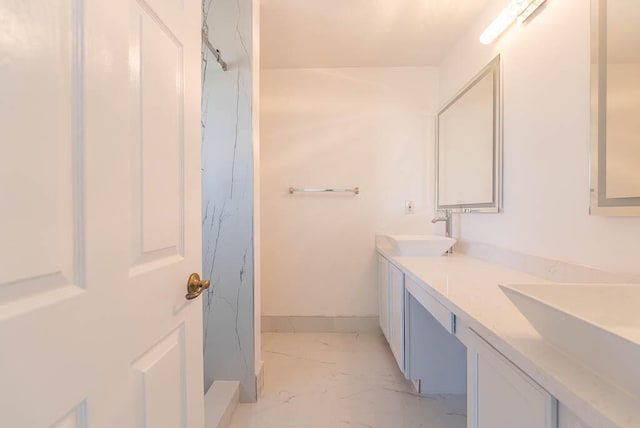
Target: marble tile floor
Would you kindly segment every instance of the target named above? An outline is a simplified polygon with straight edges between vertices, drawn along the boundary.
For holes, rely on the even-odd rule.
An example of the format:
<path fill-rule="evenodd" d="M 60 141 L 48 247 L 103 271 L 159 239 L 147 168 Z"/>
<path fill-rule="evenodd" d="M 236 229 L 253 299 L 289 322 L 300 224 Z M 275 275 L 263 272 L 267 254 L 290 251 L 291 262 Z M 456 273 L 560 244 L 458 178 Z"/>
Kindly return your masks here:
<path fill-rule="evenodd" d="M 262 338 L 265 376 L 264 390 L 257 403 L 239 405 L 232 418 L 231 428 L 407 428 L 466 428 L 466 396 L 454 395 L 441 395 L 422 397 L 416 394 L 411 383 L 404 379 L 383 336 L 376 334 L 286 333 L 264 333 Z"/>

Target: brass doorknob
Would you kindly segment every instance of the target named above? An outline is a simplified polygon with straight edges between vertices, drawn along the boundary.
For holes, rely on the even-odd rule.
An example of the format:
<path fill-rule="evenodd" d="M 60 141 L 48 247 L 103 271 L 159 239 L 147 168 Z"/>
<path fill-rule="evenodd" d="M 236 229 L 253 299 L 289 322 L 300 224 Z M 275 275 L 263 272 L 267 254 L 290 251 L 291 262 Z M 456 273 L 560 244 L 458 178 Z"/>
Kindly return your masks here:
<path fill-rule="evenodd" d="M 192 300 L 200 296 L 203 291 L 209 288 L 210 284 L 210 280 L 201 280 L 199 275 L 197 273 L 193 273 L 188 277 L 187 287 L 188 293 L 184 296 L 188 300 Z"/>

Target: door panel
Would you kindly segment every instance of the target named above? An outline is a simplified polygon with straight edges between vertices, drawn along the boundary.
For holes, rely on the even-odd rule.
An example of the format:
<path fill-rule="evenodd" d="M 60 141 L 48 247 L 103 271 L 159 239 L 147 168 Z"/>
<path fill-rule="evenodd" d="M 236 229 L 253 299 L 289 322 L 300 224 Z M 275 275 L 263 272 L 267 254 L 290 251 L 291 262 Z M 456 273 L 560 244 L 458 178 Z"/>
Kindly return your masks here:
<path fill-rule="evenodd" d="M 149 263 L 170 263 L 179 260 L 183 255 L 184 235 L 183 213 L 184 193 L 184 180 L 182 174 L 184 161 L 183 108 L 184 99 L 183 82 L 183 50 L 178 39 L 157 15 L 148 7 L 136 2 L 132 22 L 132 36 L 133 44 L 129 61 L 132 78 L 132 94 L 134 138 L 136 142 L 133 146 L 131 169 L 133 207 L 132 228 L 134 274 L 147 268 Z"/>
<path fill-rule="evenodd" d="M 0 38 L 1 63 L 0 68 L 0 127 L 3 133 L 0 148 L 0 199 L 4 207 L 0 211 L 0 339 L 2 349 L 0 356 L 0 426 L 25 427 L 68 426 L 77 419 L 72 415 L 88 395 L 88 374 L 82 361 L 91 357 L 90 351 L 72 337 L 82 330 L 71 317 L 64 317 L 65 311 L 80 309 L 86 298 L 84 277 L 83 216 L 84 195 L 79 190 L 84 163 L 81 155 L 83 143 L 78 132 L 82 120 L 80 90 L 77 86 L 80 47 L 75 41 L 77 28 L 82 18 L 79 3 L 69 0 L 46 2 L 32 1 L 4 2 L 0 8 L 4 29 L 10 33 Z M 38 412 L 34 412 L 30 404 L 39 398 Z M 65 385 L 63 397 L 56 397 L 60 385 Z M 51 319 L 59 320 L 54 330 L 49 327 Z M 68 377 L 72 367 L 78 376 Z"/>
<path fill-rule="evenodd" d="M 80 100 L 73 82 L 76 75 L 74 60 L 79 48 L 73 44 L 72 29 L 79 18 L 77 4 L 70 0 L 60 0 L 47 5 L 32 0 L 4 8 L 1 12 L 7 27 L 13 31 L 14 40 L 4 37 L 0 44 L 3 59 L 0 68 L 1 85 L 0 118 L 4 148 L 0 157 L 0 190 L 3 206 L 0 227 L 0 235 L 5 244 L 0 246 L 0 309 L 0 317 L 11 311 L 28 311 L 34 305 L 50 304 L 53 300 L 33 297 L 69 286 L 82 287 L 82 259 L 81 212 L 77 209 L 84 203 L 77 193 L 77 180 L 82 168 L 79 152 L 81 143 L 76 132 Z M 49 40 L 52 33 L 58 35 L 57 40 Z M 25 20 L 29 20 L 29 26 L 19 25 Z M 31 297 L 31 304 L 23 301 Z"/>
<path fill-rule="evenodd" d="M 185 353 L 183 327 L 179 328 L 154 346 L 135 362 L 133 366 L 138 374 L 138 381 L 136 402 L 138 402 L 138 427 L 152 428 L 161 426 L 174 427 L 185 427 L 186 406 L 184 390 L 185 378 L 183 369 Z"/>
<path fill-rule="evenodd" d="M 135 291 L 131 300 L 131 311 L 139 314 L 138 325 L 127 330 L 133 342 L 129 358 L 129 369 L 135 372 L 127 386 L 133 398 L 135 427 L 198 427 L 202 425 L 203 397 L 202 334 L 201 301 L 188 302 L 184 299 L 188 274 L 201 270 L 200 185 L 200 41 L 199 4 L 191 2 L 125 0 L 129 12 L 128 93 L 125 98 L 129 103 L 129 180 L 127 184 L 132 215 L 120 220 L 129 225 L 129 246 L 131 253 L 126 289 Z"/>
<path fill-rule="evenodd" d="M 0 0 L 0 14 L 6 34 L 0 38 L 0 126 L 4 134 L 0 146 L 0 199 L 6 209 L 0 210 L 0 363 L 0 427 L 40 428 L 105 427 L 203 428 L 202 322 L 200 301 L 188 302 L 184 299 L 188 274 L 201 270 L 200 189 L 200 6 L 197 2 L 116 0 L 95 3 L 84 0 Z"/>

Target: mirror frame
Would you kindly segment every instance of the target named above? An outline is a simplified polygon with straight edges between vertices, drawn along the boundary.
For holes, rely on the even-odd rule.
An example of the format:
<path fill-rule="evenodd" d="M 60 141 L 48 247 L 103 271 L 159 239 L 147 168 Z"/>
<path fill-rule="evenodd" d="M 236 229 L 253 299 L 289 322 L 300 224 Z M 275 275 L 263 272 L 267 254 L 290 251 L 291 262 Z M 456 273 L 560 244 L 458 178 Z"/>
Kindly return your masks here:
<path fill-rule="evenodd" d="M 499 213 L 502 209 L 502 135 L 501 65 L 500 54 L 492 60 L 461 89 L 457 94 L 440 109 L 436 116 L 435 133 L 435 206 L 437 211 L 448 210 L 464 213 Z M 439 197 L 439 178 L 440 162 L 439 155 L 440 137 L 439 130 L 440 116 L 488 74 L 493 76 L 493 189 L 492 200 L 485 203 L 457 204 L 440 204 Z"/>
<path fill-rule="evenodd" d="M 606 109 L 607 95 L 607 12 L 607 0 L 591 0 L 591 59 L 590 63 L 591 83 L 591 142 L 590 165 L 590 206 L 589 211 L 590 215 L 611 216 L 640 216 L 640 197 L 606 198 L 606 162 L 607 158 L 606 145 L 606 119 L 607 113 Z"/>

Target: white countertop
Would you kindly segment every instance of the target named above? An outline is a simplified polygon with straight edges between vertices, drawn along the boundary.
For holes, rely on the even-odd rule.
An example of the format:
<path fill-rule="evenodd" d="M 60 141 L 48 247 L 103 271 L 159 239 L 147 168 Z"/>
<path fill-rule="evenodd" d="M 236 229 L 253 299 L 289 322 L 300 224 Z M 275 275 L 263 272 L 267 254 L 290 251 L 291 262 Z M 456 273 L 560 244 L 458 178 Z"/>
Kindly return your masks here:
<path fill-rule="evenodd" d="M 635 397 L 625 392 L 544 341 L 527 320 L 499 288 L 499 284 L 549 283 L 549 281 L 496 265 L 468 256 L 456 254 L 434 258 L 418 257 L 396 257 L 383 248 L 378 248 L 379 252 L 417 281 L 429 293 L 455 314 L 457 318 L 477 332 L 503 354 L 578 416 L 592 428 L 609 427 L 640 428 L 640 397 Z"/>

